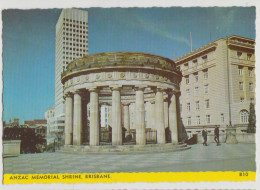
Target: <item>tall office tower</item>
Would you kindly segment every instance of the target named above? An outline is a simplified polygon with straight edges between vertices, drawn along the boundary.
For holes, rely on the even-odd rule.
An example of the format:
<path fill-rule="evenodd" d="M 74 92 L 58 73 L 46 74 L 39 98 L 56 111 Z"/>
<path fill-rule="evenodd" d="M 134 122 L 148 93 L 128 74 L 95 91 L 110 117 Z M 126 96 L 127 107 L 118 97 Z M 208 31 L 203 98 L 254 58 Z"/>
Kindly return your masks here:
<path fill-rule="evenodd" d="M 241 133 L 246 132 L 249 115 L 249 108 L 250 102 L 254 102 L 255 96 L 255 40 L 239 36 L 233 35 L 227 38 L 221 38 L 189 53 L 174 60 L 177 66 L 181 70 L 183 77 L 180 88 L 181 92 L 180 102 L 181 104 L 181 114 L 182 120 L 188 134 L 189 135 L 200 132 L 203 126 L 205 126 L 209 129 L 219 125 L 223 133 L 230 120 L 236 128 L 237 133 Z M 214 129 L 210 130 L 211 134 L 214 133 Z"/>
<path fill-rule="evenodd" d="M 67 64 L 76 58 L 82 57 L 88 53 L 88 12 L 86 11 L 75 9 L 63 9 L 56 25 L 56 34 L 55 65 L 55 117 L 64 117 L 65 107 L 64 109 L 63 90 L 63 86 L 61 82 L 61 72 L 66 69 Z"/>
<path fill-rule="evenodd" d="M 55 54 L 55 104 L 54 115 L 48 119 L 48 129 L 47 129 L 50 133 L 47 134 L 47 138 L 49 143 L 54 142 L 55 139 L 62 140 L 63 136 L 64 124 L 64 119 L 65 109 L 63 95 L 63 86 L 61 82 L 61 74 L 66 68 L 67 64 L 76 58 L 82 57 L 88 53 L 88 12 L 86 11 L 75 9 L 63 9 L 60 15 L 56 25 L 56 31 Z"/>

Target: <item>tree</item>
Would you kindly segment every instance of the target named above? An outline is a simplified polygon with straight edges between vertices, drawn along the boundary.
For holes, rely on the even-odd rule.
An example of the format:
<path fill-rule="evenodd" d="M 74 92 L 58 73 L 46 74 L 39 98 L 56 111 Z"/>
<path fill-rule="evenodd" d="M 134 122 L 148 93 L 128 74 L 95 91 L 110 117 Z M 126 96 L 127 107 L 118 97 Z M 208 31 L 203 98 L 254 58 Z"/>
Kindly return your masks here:
<path fill-rule="evenodd" d="M 247 133 L 255 133 L 256 131 L 256 121 L 255 108 L 253 103 L 250 103 L 250 107 L 249 120 L 247 131 Z"/>

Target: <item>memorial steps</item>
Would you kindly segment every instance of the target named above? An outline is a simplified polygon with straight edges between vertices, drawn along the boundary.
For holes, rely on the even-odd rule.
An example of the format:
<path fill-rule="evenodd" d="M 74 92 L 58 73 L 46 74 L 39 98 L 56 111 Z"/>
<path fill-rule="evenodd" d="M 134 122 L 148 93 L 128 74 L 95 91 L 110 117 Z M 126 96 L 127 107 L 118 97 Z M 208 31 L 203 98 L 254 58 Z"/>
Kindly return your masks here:
<path fill-rule="evenodd" d="M 178 145 L 170 143 L 166 143 L 168 144 L 157 144 L 137 145 L 115 145 L 95 146 L 89 146 L 79 145 L 81 146 L 73 145 L 66 145 L 59 150 L 58 152 L 76 154 L 74 153 L 83 154 L 133 154 L 141 154 L 152 153 L 171 152 L 185 150 L 189 149 L 192 147 L 188 147 L 187 144 L 178 144 Z"/>

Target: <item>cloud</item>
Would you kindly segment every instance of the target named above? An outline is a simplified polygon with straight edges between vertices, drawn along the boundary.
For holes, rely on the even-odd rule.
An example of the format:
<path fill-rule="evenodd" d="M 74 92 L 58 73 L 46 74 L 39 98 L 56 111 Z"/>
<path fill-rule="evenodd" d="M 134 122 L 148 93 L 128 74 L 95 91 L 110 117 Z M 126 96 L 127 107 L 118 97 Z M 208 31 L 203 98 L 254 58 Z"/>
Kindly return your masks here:
<path fill-rule="evenodd" d="M 173 29 L 168 27 L 172 26 L 172 23 L 160 22 L 162 23 L 155 23 L 153 19 L 146 17 L 143 15 L 134 14 L 131 18 L 118 20 L 118 21 L 127 26 L 129 26 L 133 28 L 138 28 L 167 39 L 182 43 L 183 43 L 190 47 L 190 45 L 189 36 L 185 37 L 180 35 L 180 34 L 173 32 L 169 32 Z"/>

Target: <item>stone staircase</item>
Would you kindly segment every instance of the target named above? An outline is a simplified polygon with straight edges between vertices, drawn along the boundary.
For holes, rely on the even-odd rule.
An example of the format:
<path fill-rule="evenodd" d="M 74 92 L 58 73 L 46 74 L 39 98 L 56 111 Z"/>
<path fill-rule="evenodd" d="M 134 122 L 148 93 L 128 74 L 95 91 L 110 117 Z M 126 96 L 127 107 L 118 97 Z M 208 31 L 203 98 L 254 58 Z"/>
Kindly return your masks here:
<path fill-rule="evenodd" d="M 184 150 L 190 149 L 192 147 L 188 147 L 187 144 L 180 144 L 176 145 L 171 143 L 166 143 L 168 144 L 157 144 L 137 145 L 116 145 L 96 146 L 87 146 L 81 145 L 83 146 L 71 145 L 66 145 L 56 152 L 79 154 L 98 154 L 96 153 L 103 154 L 142 154 L 151 153 L 170 152 Z"/>

